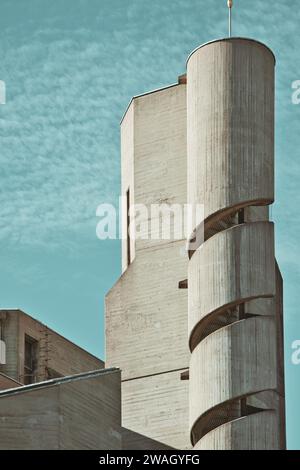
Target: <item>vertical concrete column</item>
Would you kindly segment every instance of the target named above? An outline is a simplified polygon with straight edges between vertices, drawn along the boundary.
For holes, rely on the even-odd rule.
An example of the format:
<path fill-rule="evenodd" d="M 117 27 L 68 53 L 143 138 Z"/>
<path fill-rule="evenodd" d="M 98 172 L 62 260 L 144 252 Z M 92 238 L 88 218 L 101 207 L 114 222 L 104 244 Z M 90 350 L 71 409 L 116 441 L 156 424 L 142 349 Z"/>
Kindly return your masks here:
<path fill-rule="evenodd" d="M 204 205 L 204 242 L 191 248 L 188 274 L 189 318 L 189 343 L 192 354 L 190 368 L 190 428 L 192 444 L 198 449 L 278 449 L 284 446 L 282 369 L 277 366 L 283 350 L 281 329 L 278 318 L 278 295 L 274 247 L 274 229 L 265 207 L 274 202 L 274 55 L 265 45 L 249 39 L 231 38 L 209 43 L 195 50 L 189 57 L 187 67 L 187 134 L 188 156 L 188 203 Z M 194 227 L 192 238 L 200 227 Z"/>

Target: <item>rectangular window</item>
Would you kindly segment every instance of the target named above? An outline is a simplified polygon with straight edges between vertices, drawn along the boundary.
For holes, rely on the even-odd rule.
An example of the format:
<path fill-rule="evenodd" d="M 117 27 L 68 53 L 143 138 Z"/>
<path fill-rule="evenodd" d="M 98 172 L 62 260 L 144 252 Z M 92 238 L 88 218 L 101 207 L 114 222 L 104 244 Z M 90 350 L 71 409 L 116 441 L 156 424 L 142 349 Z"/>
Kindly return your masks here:
<path fill-rule="evenodd" d="M 126 226 L 127 230 L 127 265 L 129 266 L 131 262 L 131 251 L 130 246 L 131 242 L 130 237 L 130 190 L 128 189 L 126 193 L 126 200 L 127 220 Z"/>
<path fill-rule="evenodd" d="M 25 335 L 24 359 L 24 384 L 26 385 L 34 383 L 36 381 L 37 363 L 37 356 L 38 342 L 29 336 Z"/>

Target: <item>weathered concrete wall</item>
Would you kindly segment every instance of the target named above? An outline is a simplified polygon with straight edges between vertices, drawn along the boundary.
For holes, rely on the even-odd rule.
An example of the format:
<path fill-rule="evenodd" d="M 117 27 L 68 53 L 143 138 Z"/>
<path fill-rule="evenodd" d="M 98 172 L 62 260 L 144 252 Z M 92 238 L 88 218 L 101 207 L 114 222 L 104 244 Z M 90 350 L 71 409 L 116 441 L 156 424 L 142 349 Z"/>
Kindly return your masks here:
<path fill-rule="evenodd" d="M 178 282 L 187 277 L 187 258 L 184 252 L 185 236 L 183 232 L 178 240 L 157 238 L 153 239 L 135 239 L 134 246 L 135 258 L 106 297 L 106 362 L 108 366 L 119 366 L 122 370 L 122 404 L 123 426 L 134 432 L 171 447 L 185 448 L 189 446 L 188 429 L 188 386 L 180 380 L 180 370 L 188 369 L 189 353 L 186 339 L 187 323 L 187 292 L 178 288 Z M 144 204 L 149 210 L 152 204 L 186 204 L 186 86 L 182 84 L 134 98 L 122 122 L 122 191 L 124 196 L 129 186 L 133 204 Z M 149 233 L 151 225 L 157 218 L 140 213 L 135 231 Z M 126 266 L 126 255 L 127 243 L 123 243 L 123 270 Z"/>
<path fill-rule="evenodd" d="M 209 449 L 214 450 L 243 450 L 277 450 L 279 445 L 278 440 L 278 434 L 271 431 L 278 428 L 278 415 L 273 411 L 270 410 L 243 417 L 220 426 L 205 435 L 194 447 L 195 450 L 205 450 Z"/>
<path fill-rule="evenodd" d="M 31 391 L 22 391 L 18 395 L 14 394 L 3 396 L 0 395 L 0 450 L 38 450 L 51 449 L 56 450 L 60 448 L 59 437 L 60 424 L 59 413 L 59 387 L 50 387 L 48 388 Z"/>
<path fill-rule="evenodd" d="M 18 388 L 14 391 L 0 393 L 0 450 L 34 450 L 83 449 L 106 450 L 121 449 L 121 422 L 120 371 L 114 371 L 110 372 L 103 371 L 80 377 L 71 377 L 67 380 L 46 382 L 42 385 L 37 384 Z"/>
<path fill-rule="evenodd" d="M 134 173 L 134 200 L 135 204 L 144 204 L 149 210 L 153 204 L 171 206 L 177 204 L 181 205 L 187 203 L 186 120 L 186 85 L 176 85 L 147 95 L 134 100 L 134 160 L 135 164 Z M 136 240 L 136 249 L 140 251 L 146 249 L 168 245 L 173 238 L 164 239 L 160 236 L 152 240 Z M 150 213 L 150 222 L 152 226 L 158 221 L 156 215 Z M 143 215 L 139 217 L 139 222 L 146 221 Z M 178 239 L 183 240 L 185 236 L 181 234 Z"/>
<path fill-rule="evenodd" d="M 274 197 L 274 57 L 270 50 L 263 45 L 254 41 L 242 39 L 231 39 L 212 42 L 197 50 L 190 56 L 187 66 L 188 85 L 187 90 L 188 112 L 187 131 L 188 153 L 188 202 L 204 204 L 206 218 L 233 207 L 273 203 Z"/>
<path fill-rule="evenodd" d="M 267 47 L 253 40 L 231 38 L 210 43 L 199 48 L 190 55 L 187 67 L 187 88 L 188 198 L 190 203 L 204 204 L 204 240 L 189 250 L 188 286 L 189 290 L 189 342 L 192 353 L 190 367 L 190 420 L 191 438 L 196 449 L 284 449 L 283 376 L 283 355 L 281 292 L 275 265 L 273 225 L 269 221 L 268 209 L 260 206 L 272 204 L 274 196 L 274 56 Z M 260 399 L 264 390 L 276 397 L 273 401 Z M 201 228 L 194 226 L 194 235 Z"/>
<path fill-rule="evenodd" d="M 174 449 L 170 447 L 135 432 L 129 430 L 125 428 L 122 428 L 122 449 L 125 450 L 171 450 Z"/>
<path fill-rule="evenodd" d="M 273 224 L 269 222 L 255 222 L 253 223 L 242 224 L 220 232 L 207 240 L 200 249 L 195 252 L 189 263 L 189 323 L 190 345 L 193 350 L 195 340 L 192 337 L 197 334 L 197 329 L 201 329 L 201 321 L 214 313 L 246 301 L 252 299 L 275 296 L 275 268 L 274 245 L 274 231 Z"/>
<path fill-rule="evenodd" d="M 235 398 L 251 395 L 262 390 L 276 390 L 278 385 L 277 380 L 276 345 L 276 331 L 275 318 L 261 316 L 243 320 L 222 328 L 207 336 L 195 349 L 191 357 L 190 372 L 190 402 L 191 406 L 190 421 L 191 429 L 203 414 L 214 407 Z"/>
<path fill-rule="evenodd" d="M 126 380 L 188 367 L 189 359 L 189 353 L 186 339 L 187 325 L 187 292 L 178 289 L 178 281 L 185 278 L 187 273 L 187 259 L 180 256 L 180 251 L 184 246 L 184 242 L 179 241 L 165 246 L 162 254 L 161 250 L 155 249 L 139 253 L 134 262 L 122 276 L 106 298 L 106 366 L 119 366 L 122 371 L 122 380 Z"/>
<path fill-rule="evenodd" d="M 176 371 L 162 374 L 145 377 L 134 380 L 123 382 L 122 387 L 123 402 L 122 415 L 122 421 L 124 426 L 128 426 L 136 432 L 147 436 L 168 446 L 178 449 L 186 449 L 190 448 L 189 437 L 188 412 L 188 381 L 184 381 L 180 380 L 180 372 Z"/>
<path fill-rule="evenodd" d="M 61 429 L 61 448 L 78 450 L 82 449 L 107 450 L 117 450 L 122 448 L 121 417 L 121 379 L 119 371 L 110 373 L 104 373 L 97 377 L 89 379 L 74 381 L 64 384 L 60 391 Z"/>
<path fill-rule="evenodd" d="M 275 272 L 276 270 L 276 288 L 275 307 L 276 315 L 277 337 L 277 363 L 278 385 L 278 393 L 279 403 L 278 407 L 279 411 L 280 441 L 280 448 L 285 450 L 286 446 L 286 425 L 285 402 L 285 378 L 284 355 L 284 324 L 283 301 L 283 281 L 280 270 L 276 261 Z"/>

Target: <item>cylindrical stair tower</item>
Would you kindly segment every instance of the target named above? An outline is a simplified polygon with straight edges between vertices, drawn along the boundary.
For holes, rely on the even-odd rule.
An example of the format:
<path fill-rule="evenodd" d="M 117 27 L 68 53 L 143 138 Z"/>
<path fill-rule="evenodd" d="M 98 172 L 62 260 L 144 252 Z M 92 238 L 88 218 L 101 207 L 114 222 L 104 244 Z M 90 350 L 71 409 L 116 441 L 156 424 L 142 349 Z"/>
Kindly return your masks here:
<path fill-rule="evenodd" d="M 281 281 L 274 254 L 274 226 L 269 220 L 268 206 L 274 202 L 274 79 L 275 59 L 273 53 L 264 45 L 252 39 L 230 38 L 212 42 L 198 48 L 189 56 L 187 69 L 188 202 L 193 205 L 204 204 L 204 241 L 194 243 L 195 235 L 203 226 L 194 227 L 189 250 L 188 290 L 189 302 L 189 343 L 191 351 L 190 378 L 190 425 L 191 439 L 195 449 L 279 449 L 285 447 Z"/>

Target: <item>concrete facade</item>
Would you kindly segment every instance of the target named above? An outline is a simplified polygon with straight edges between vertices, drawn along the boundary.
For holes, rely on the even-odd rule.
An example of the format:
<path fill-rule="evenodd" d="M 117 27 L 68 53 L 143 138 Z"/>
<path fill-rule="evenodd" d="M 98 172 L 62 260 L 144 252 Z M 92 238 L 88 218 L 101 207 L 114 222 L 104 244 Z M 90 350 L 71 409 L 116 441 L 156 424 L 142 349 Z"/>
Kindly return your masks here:
<path fill-rule="evenodd" d="M 133 432 L 168 446 L 180 449 L 279 449 L 285 448 L 282 281 L 274 254 L 274 226 L 269 220 L 269 206 L 274 200 L 274 55 L 265 45 L 249 39 L 231 38 L 209 43 L 195 50 L 188 59 L 186 77 L 182 77 L 178 85 L 133 98 L 121 123 L 122 194 L 127 200 L 123 217 L 122 266 L 123 274 L 106 298 L 107 365 L 122 367 L 122 409 L 124 426 Z M 139 226 L 128 210 L 132 204 L 149 205 L 154 203 L 204 205 L 204 220 L 193 226 L 187 236 L 187 252 L 183 258 L 184 240 L 134 239 L 138 233 L 145 233 L 156 219 L 154 215 L 138 215 Z M 203 229 L 204 239 L 197 236 Z"/>
<path fill-rule="evenodd" d="M 274 70 L 275 59 L 271 51 L 263 45 L 255 41 L 233 38 L 228 40 L 215 41 L 199 48 L 190 55 L 187 65 L 187 98 L 188 196 L 189 202 L 204 204 L 206 225 L 210 221 L 241 207 L 271 204 L 274 200 Z"/>
<path fill-rule="evenodd" d="M 269 410 L 237 419 L 233 421 L 221 425 L 212 431 L 206 434 L 194 447 L 195 450 L 205 450 L 209 449 L 220 450 L 230 450 L 228 449 L 243 450 L 247 449 L 256 450 L 278 450 L 278 444 L 277 435 L 271 432 L 278 427 L 278 417 L 275 411 Z"/>
<path fill-rule="evenodd" d="M 192 354 L 189 373 L 190 429 L 192 442 L 196 449 L 208 450 L 227 449 L 281 449 L 285 447 L 284 412 L 282 312 L 278 304 L 283 304 L 274 251 L 274 228 L 264 207 L 274 202 L 274 55 L 267 47 L 253 40 L 232 38 L 207 44 L 192 52 L 187 65 L 187 127 L 188 197 L 191 204 L 204 203 L 204 224 L 195 227 L 190 236 L 191 242 L 200 228 L 204 228 L 204 240 L 189 250 L 188 284 L 189 306 L 189 343 Z M 262 393 L 266 393 L 273 399 L 262 399 Z"/>
<path fill-rule="evenodd" d="M 6 359 L 0 370 L 0 449 L 115 449 L 276 450 L 285 448 L 285 411 L 283 335 L 283 281 L 275 258 L 274 225 L 269 219 L 269 206 L 274 202 L 274 56 L 266 46 L 253 40 L 230 38 L 209 43 L 195 50 L 188 59 L 186 75 L 180 77 L 177 84 L 135 97 L 131 101 L 121 123 L 122 193 L 124 200 L 122 215 L 122 275 L 106 296 L 106 369 L 101 361 L 19 310 L 0 310 L 1 359 L 6 348 Z M 204 219 L 185 232 L 163 235 L 161 227 L 164 222 L 174 229 L 174 206 L 183 208 L 186 203 L 204 205 Z M 152 213 L 153 205 L 167 210 Z M 197 237 L 202 230 L 205 237 Z"/>
<path fill-rule="evenodd" d="M 122 254 L 123 274 L 106 298 L 106 363 L 108 367 L 120 367 L 122 371 L 122 423 L 125 428 L 168 446 L 185 449 L 190 447 L 188 424 L 188 383 L 181 380 L 181 374 L 189 366 L 189 352 L 186 339 L 187 323 L 187 291 L 177 289 L 179 281 L 186 279 L 188 261 L 184 251 L 185 245 L 184 234 L 177 240 L 164 240 L 160 237 L 144 239 L 130 237 L 131 260 L 128 264 L 128 249 L 127 220 L 124 216 Z M 122 173 L 122 194 L 125 198 L 129 188 L 130 204 L 144 204 L 149 210 L 152 204 L 185 204 L 187 196 L 186 155 L 186 83 L 179 83 L 173 86 L 134 98 L 123 119 L 121 126 Z M 138 220 L 131 217 L 135 232 L 151 231 L 151 224 L 157 222 L 154 217 L 150 217 L 148 228 L 144 223 L 148 217 L 139 213 Z"/>
<path fill-rule="evenodd" d="M 122 448 L 121 415 L 121 403 L 120 370 L 101 370 L 92 372 L 48 381 L 0 392 L 0 450 L 7 450 L 96 450 L 114 450 Z"/>

